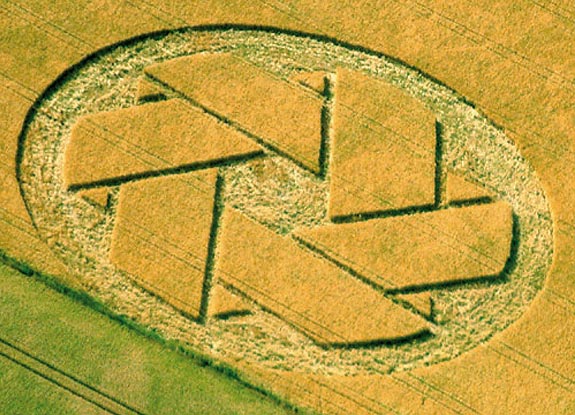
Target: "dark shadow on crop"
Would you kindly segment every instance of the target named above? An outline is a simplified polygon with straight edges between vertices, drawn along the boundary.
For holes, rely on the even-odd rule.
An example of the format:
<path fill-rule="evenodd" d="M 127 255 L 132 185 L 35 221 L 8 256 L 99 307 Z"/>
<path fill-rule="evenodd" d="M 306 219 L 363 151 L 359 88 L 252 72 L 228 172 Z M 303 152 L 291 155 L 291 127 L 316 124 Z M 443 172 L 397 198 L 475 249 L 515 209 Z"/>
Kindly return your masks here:
<path fill-rule="evenodd" d="M 375 211 L 358 213 L 356 214 L 335 216 L 331 218 L 332 222 L 337 224 L 361 222 L 376 219 L 386 218 L 432 212 L 438 209 L 433 205 L 421 205 L 419 206 L 415 206 L 399 209 L 379 210 Z"/>
<path fill-rule="evenodd" d="M 471 199 L 459 201 L 454 201 L 449 203 L 449 207 L 458 208 L 463 207 L 467 207 L 475 205 L 487 204 L 493 202 L 493 198 L 489 196 L 482 196 L 484 197 L 479 197 Z"/>
<path fill-rule="evenodd" d="M 325 98 L 321 113 L 321 142 L 319 154 L 319 166 L 320 170 L 319 177 L 323 179 L 327 178 L 329 171 L 331 145 L 332 137 L 330 137 L 331 128 L 332 124 L 333 112 L 334 87 L 330 79 L 327 75 L 324 79 L 324 89 L 323 94 Z"/>
<path fill-rule="evenodd" d="M 223 199 L 224 185 L 224 180 L 222 176 L 218 174 L 215 186 L 214 202 L 208 247 L 202 291 L 202 295 L 199 313 L 199 321 L 203 324 L 205 324 L 208 318 L 209 301 L 211 297 L 211 292 L 213 284 L 213 279 L 215 264 L 219 225 L 223 213 L 224 205 Z"/>
<path fill-rule="evenodd" d="M 100 180 L 88 183 L 72 185 L 68 187 L 68 191 L 77 191 L 103 187 L 107 187 L 118 186 L 125 183 L 163 176 L 183 174 L 198 170 L 230 166 L 260 157 L 266 155 L 262 150 L 248 155 L 239 155 L 223 158 L 210 160 L 205 162 L 200 162 L 187 164 L 174 167 L 149 171 Z"/>
<path fill-rule="evenodd" d="M 476 278 L 460 280 L 454 280 L 445 282 L 430 284 L 423 284 L 415 286 L 410 286 L 394 289 L 386 289 L 386 293 L 395 295 L 398 294 L 407 294 L 446 289 L 462 286 L 472 285 L 477 286 L 490 286 L 498 284 L 504 284 L 509 282 L 509 277 L 513 272 L 517 265 L 517 261 L 520 237 L 520 225 L 517 215 L 513 212 L 512 221 L 513 219 L 512 231 L 512 235 L 510 247 L 510 254 L 501 272 L 496 275 L 489 275 L 479 276 Z"/>
<path fill-rule="evenodd" d="M 251 311 L 247 310 L 239 310 L 237 311 L 232 311 L 215 314 L 213 317 L 218 319 L 221 320 L 226 320 L 237 317 L 241 317 L 246 316 L 252 314 Z"/>
<path fill-rule="evenodd" d="M 167 97 L 166 95 L 162 93 L 156 93 L 154 94 L 146 95 L 138 99 L 138 104 L 153 103 L 164 101 L 168 98 Z"/>
<path fill-rule="evenodd" d="M 321 347 L 325 349 L 357 348 L 368 349 L 372 349 L 379 348 L 383 346 L 398 346 L 413 343 L 421 343 L 429 340 L 433 335 L 428 329 L 424 329 L 411 335 L 404 336 L 391 339 L 379 339 L 361 342 L 347 342 L 323 344 L 317 344 Z"/>
<path fill-rule="evenodd" d="M 435 126 L 436 139 L 435 156 L 435 178 L 434 185 L 435 183 L 434 203 L 436 208 L 440 208 L 445 204 L 446 190 L 446 181 L 445 183 L 446 175 L 445 168 L 443 159 L 444 149 L 443 129 L 442 124 L 438 121 L 436 121 Z"/>

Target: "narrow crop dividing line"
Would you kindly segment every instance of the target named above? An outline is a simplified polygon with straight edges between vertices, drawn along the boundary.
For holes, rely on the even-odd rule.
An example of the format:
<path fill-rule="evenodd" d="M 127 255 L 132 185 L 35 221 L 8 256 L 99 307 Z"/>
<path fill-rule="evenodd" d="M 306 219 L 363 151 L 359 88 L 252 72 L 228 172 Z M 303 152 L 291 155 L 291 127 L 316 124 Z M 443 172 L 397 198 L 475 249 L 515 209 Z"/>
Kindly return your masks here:
<path fill-rule="evenodd" d="M 96 406 L 114 415 L 145 415 L 142 411 L 108 394 L 101 391 L 56 367 L 36 357 L 23 349 L 4 339 L 0 338 L 0 355 L 6 358 L 48 381 L 62 388 Z"/>
<path fill-rule="evenodd" d="M 171 27 L 176 26 L 188 26 L 189 22 L 166 12 L 158 6 L 153 5 L 148 2 L 142 0 L 138 1 L 133 1 L 125 0 L 126 3 L 139 10 L 143 13 L 151 16 L 157 20 Z M 167 18 L 160 16 L 161 13 L 169 17 Z M 153 10 L 154 12 L 150 11 L 149 9 Z"/>
<path fill-rule="evenodd" d="M 361 399 L 372 401 L 364 397 L 356 391 L 349 389 L 346 390 L 356 395 L 360 399 L 354 399 L 329 384 L 323 383 L 317 380 L 313 380 L 319 387 L 327 390 L 352 402 L 372 414 L 379 415 L 385 415 L 390 413 L 398 415 L 402 414 L 394 409 L 386 405 L 382 402 L 374 401 L 378 406 L 386 410 L 386 413 L 375 410 L 373 407 L 358 401 Z M 296 390 L 304 394 L 313 398 L 308 403 L 318 399 L 318 406 L 323 408 L 323 401 L 320 396 L 314 394 L 306 387 L 297 382 L 287 381 L 288 384 Z M 338 414 L 349 415 L 349 408 L 331 400 L 325 404 L 336 408 L 338 410 Z M 270 382 L 273 386 L 273 380 L 268 380 L 271 375 L 275 379 L 280 379 L 278 383 L 286 383 L 285 379 L 279 374 L 272 372 L 266 373 L 266 382 Z"/>
<path fill-rule="evenodd" d="M 29 230 L 24 227 L 13 222 L 6 218 L 0 216 L 0 220 L 11 226 L 21 232 L 35 239 L 38 238 L 38 235 Z M 22 220 L 22 219 L 0 206 L 0 210 L 5 213 L 12 217 Z"/>
<path fill-rule="evenodd" d="M 553 289 L 549 288 L 546 288 L 546 292 L 547 292 L 557 299 L 563 303 L 562 306 L 563 308 L 568 307 L 570 312 L 571 310 L 575 315 L 575 300 L 569 298 Z M 554 301 L 553 304 L 557 304 Z"/>
<path fill-rule="evenodd" d="M 488 348 L 498 355 L 515 364 L 526 369 L 535 375 L 572 394 L 573 392 L 573 388 L 568 387 L 556 379 L 557 378 L 556 373 L 549 368 L 525 355 L 520 355 L 515 349 L 507 348 L 509 350 L 501 350 L 489 344 Z M 538 370 L 530 364 L 525 362 L 526 361 L 533 363 L 537 363 L 543 370 Z M 504 346 L 506 346 L 504 343 L 498 343 Z M 544 372 L 550 373 L 548 375 Z"/>
<path fill-rule="evenodd" d="M 567 21 L 575 27 L 575 20 L 574 15 L 569 10 L 554 3 L 550 1 L 545 2 L 541 2 L 533 0 L 530 0 L 530 4 L 531 3 L 544 10 L 549 13 L 550 13 L 559 18 Z M 573 33 L 573 28 L 569 31 Z"/>
<path fill-rule="evenodd" d="M 470 411 L 474 414 L 481 414 L 480 412 L 464 401 L 459 397 L 452 394 L 441 388 L 436 386 L 422 378 L 408 372 L 406 375 L 416 380 L 420 383 L 426 386 L 429 390 L 449 399 L 451 402 L 455 403 L 464 408 L 468 411 Z"/>
<path fill-rule="evenodd" d="M 430 393 L 419 387 L 417 387 L 412 383 L 405 380 L 392 374 L 388 377 L 392 380 L 397 384 L 405 388 L 413 391 L 434 402 L 455 414 L 460 415 L 465 414 L 451 405 L 456 404 L 460 403 L 450 399 L 448 404 L 445 400 L 439 398 L 435 395 Z"/>
<path fill-rule="evenodd" d="M 338 333 L 333 331 L 310 317 L 304 313 L 296 311 L 275 298 L 270 296 L 256 287 L 246 283 L 241 279 L 226 271 L 220 271 L 223 273 L 227 274 L 229 278 L 236 283 L 226 284 L 224 285 L 229 285 L 246 297 L 251 298 L 250 296 L 246 294 L 246 288 L 257 293 L 259 295 L 266 298 L 267 300 L 276 304 L 291 313 L 313 325 L 316 326 L 316 329 L 323 330 L 330 333 L 334 336 L 342 339 L 342 344 L 344 344 L 347 340 Z M 263 306 L 260 306 L 262 309 L 279 318 L 286 323 L 294 327 L 297 331 L 301 331 L 300 329 L 296 328 L 294 324 L 286 320 L 286 316 L 279 315 L 271 310 Z M 321 332 L 316 331 L 308 327 L 306 330 L 320 338 L 322 337 Z"/>
<path fill-rule="evenodd" d="M 273 4 L 273 1 L 259 0 L 263 5 L 301 24 L 305 27 L 309 27 L 313 28 L 316 32 L 321 34 L 326 35 L 322 28 L 316 24 L 313 20 L 308 18 L 303 14 L 298 12 L 296 13 L 283 9 L 277 5 Z M 284 2 L 278 1 L 281 4 L 285 6 Z"/>
<path fill-rule="evenodd" d="M 16 79 L 3 72 L 0 72 L 0 75 L 8 81 L 7 83 L 3 83 L 1 86 L 9 90 L 33 104 L 37 98 L 40 94 L 40 91 L 35 90 Z M 12 84 L 16 85 L 22 90 L 16 90 L 12 85 L 11 87 L 8 83 Z M 26 91 L 32 95 L 27 95 L 21 91 Z"/>
<path fill-rule="evenodd" d="M 205 267 L 205 262 L 199 257 L 193 256 L 189 253 L 184 253 L 184 257 L 179 255 L 166 249 L 164 245 L 169 245 L 181 251 L 181 248 L 177 247 L 166 240 L 133 222 L 131 224 L 137 227 L 151 235 L 159 239 L 163 242 L 163 246 L 154 243 L 125 227 L 124 231 L 128 233 L 133 237 L 145 243 L 153 248 L 166 257 L 170 257 L 182 263 L 186 266 L 203 274 Z M 155 297 L 165 302 L 169 302 L 178 304 L 180 308 L 176 307 L 178 311 L 187 318 L 198 321 L 197 317 L 191 315 L 181 308 L 193 309 L 197 307 L 188 302 L 183 301 L 178 298 L 174 297 L 173 293 L 134 274 L 126 272 L 137 285 L 144 290 Z M 168 264 L 163 263 L 162 267 L 175 273 L 181 271 L 174 268 Z M 193 260 L 197 260 L 198 264 L 191 262 Z M 160 266 L 158 263 L 156 266 Z"/>
<path fill-rule="evenodd" d="M 350 400 L 360 407 L 365 409 L 372 413 L 382 414 L 384 413 L 375 410 L 373 404 L 374 404 L 380 409 L 384 409 L 388 413 L 392 413 L 397 415 L 401 415 L 402 413 L 396 409 L 390 406 L 379 400 L 375 400 L 367 397 L 363 394 L 346 386 L 334 379 L 330 380 L 345 389 L 346 392 L 351 392 L 355 397 L 355 399 L 340 390 L 335 388 L 324 382 L 317 380 L 315 382 L 322 387 L 327 389 L 338 395 Z M 362 400 L 365 402 L 361 402 Z"/>
<path fill-rule="evenodd" d="M 382 277 L 378 278 L 386 284 L 377 284 L 365 276 L 371 274 L 362 267 L 351 260 L 341 256 L 337 253 L 333 251 L 328 247 L 316 241 L 315 245 L 312 244 L 305 239 L 299 236 L 291 237 L 303 247 L 335 265 L 339 268 L 372 287 L 377 290 L 384 290 L 396 287 L 396 286 L 393 282 Z M 352 267 L 348 266 L 342 261 L 346 261 L 352 264 Z"/>
<path fill-rule="evenodd" d="M 430 21 L 434 21 L 455 33 L 476 43 L 478 38 L 486 49 L 506 59 L 518 64 L 530 72 L 544 79 L 549 80 L 553 76 L 560 79 L 562 84 L 566 84 L 571 90 L 575 85 L 573 81 L 562 75 L 562 74 L 536 62 L 531 58 L 503 44 L 496 41 L 482 33 L 458 21 L 445 13 L 440 12 L 416 0 L 415 5 Z M 405 6 L 406 0 L 393 0 Z"/>
<path fill-rule="evenodd" d="M 531 371 L 545 378 L 560 387 L 570 392 L 575 392 L 575 380 L 566 376 L 549 366 L 540 361 L 535 359 L 508 343 L 498 340 L 495 344 L 502 346 L 507 350 L 503 351 L 492 346 L 490 348 L 496 352 L 503 355 L 508 354 L 515 354 L 518 364 L 527 368 Z M 530 363 L 536 366 L 536 370 L 532 368 Z M 520 360 L 522 360 L 529 363 L 521 363 Z M 569 386 L 565 386 L 566 382 Z M 540 373 L 543 369 L 543 374 Z M 513 360 L 510 356 L 509 358 Z"/>
<path fill-rule="evenodd" d="M 48 31 L 44 29 L 39 25 L 33 23 L 33 20 L 41 22 L 44 27 L 48 27 L 65 35 L 68 39 L 72 39 L 72 42 L 58 37 L 58 39 L 66 43 L 76 49 L 79 49 L 78 44 L 86 46 L 91 50 L 95 49 L 95 45 L 86 41 L 86 40 L 59 26 L 17 3 L 12 1 L 5 3 L 4 9 L 8 11 L 8 7 L 18 10 L 21 15 L 28 16 L 23 18 L 40 30 L 50 35 L 55 36 Z M 11 12 L 15 14 L 14 11 Z"/>

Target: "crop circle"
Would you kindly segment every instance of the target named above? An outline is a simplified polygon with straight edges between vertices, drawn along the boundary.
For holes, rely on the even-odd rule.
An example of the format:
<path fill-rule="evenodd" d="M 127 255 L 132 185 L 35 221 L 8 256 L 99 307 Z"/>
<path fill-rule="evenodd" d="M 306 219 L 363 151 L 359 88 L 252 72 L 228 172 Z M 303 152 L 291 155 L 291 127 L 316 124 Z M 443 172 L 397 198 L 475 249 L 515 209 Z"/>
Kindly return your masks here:
<path fill-rule="evenodd" d="M 109 48 L 92 56 L 57 82 L 38 104 L 25 131 L 19 178 L 25 201 L 40 235 L 82 281 L 86 291 L 120 313 L 156 330 L 167 338 L 176 339 L 197 350 L 228 361 L 240 359 L 270 368 L 315 373 L 355 375 L 365 373 L 399 371 L 449 360 L 483 343 L 521 316 L 542 286 L 552 259 L 552 226 L 548 203 L 535 173 L 504 133 L 458 94 L 421 73 L 388 57 L 305 35 L 297 35 L 271 31 L 211 28 L 181 30 L 144 37 Z M 353 69 L 397 86 L 422 103 L 434 113 L 443 127 L 445 147 L 442 157 L 445 165 L 480 184 L 513 207 L 517 231 L 513 264 L 502 284 L 477 283 L 433 291 L 434 327 L 432 337 L 402 344 L 343 349 L 323 349 L 273 315 L 260 309 L 247 316 L 212 322 L 204 326 L 184 317 L 169 305 L 140 288 L 111 264 L 108 258 L 117 200 L 118 188 L 113 189 L 109 209 L 103 211 L 81 200 L 63 186 L 63 160 L 72 125 L 82 116 L 136 105 L 137 84 L 146 66 L 178 57 L 208 52 L 215 53 L 231 52 L 285 80 L 297 71 L 325 71 L 333 74 L 338 67 Z M 225 201 L 278 233 L 288 234 L 297 226 L 316 226 L 326 221 L 326 202 L 329 195 L 326 183 L 282 157 L 273 155 L 256 163 L 221 168 L 227 183 Z"/>

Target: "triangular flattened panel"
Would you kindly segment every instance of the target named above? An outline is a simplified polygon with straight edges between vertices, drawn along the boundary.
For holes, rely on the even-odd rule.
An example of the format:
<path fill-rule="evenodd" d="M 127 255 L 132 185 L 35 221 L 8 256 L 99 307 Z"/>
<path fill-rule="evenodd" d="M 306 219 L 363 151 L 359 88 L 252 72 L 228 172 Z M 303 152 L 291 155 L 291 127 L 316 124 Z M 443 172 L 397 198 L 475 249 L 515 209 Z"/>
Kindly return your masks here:
<path fill-rule="evenodd" d="M 78 192 L 78 196 L 82 198 L 91 203 L 103 208 L 106 208 L 109 202 L 110 190 L 108 187 L 103 187 L 99 188 L 89 189 L 83 190 Z"/>
<path fill-rule="evenodd" d="M 429 292 L 422 292 L 420 293 L 399 294 L 394 297 L 400 300 L 408 303 L 414 307 L 417 311 L 427 318 L 430 318 L 432 315 L 432 301 L 431 296 Z"/>
<path fill-rule="evenodd" d="M 249 314 L 252 308 L 248 302 L 244 300 L 241 296 L 233 294 L 230 291 L 219 285 L 215 285 L 211 291 L 209 304 L 208 315 L 217 318 L 226 318 L 231 316 Z"/>
<path fill-rule="evenodd" d="M 425 213 L 378 219 L 354 223 L 325 226 L 297 232 L 296 236 L 334 261 L 349 267 L 382 287 L 390 290 L 439 285 L 500 275 L 510 254 L 513 229 L 512 209 L 505 201 L 489 204 L 441 210 Z"/>
<path fill-rule="evenodd" d="M 165 90 L 161 88 L 153 82 L 145 77 L 143 77 L 138 81 L 137 94 L 137 98 L 138 102 L 158 101 L 166 98 Z"/>
<path fill-rule="evenodd" d="M 121 187 L 110 255 L 111 261 L 120 269 L 126 272 L 143 287 L 187 314 L 195 318 L 199 317 L 209 240 L 214 207 L 215 187 L 217 173 L 215 169 L 186 174 L 162 177 L 125 184 Z"/>
<path fill-rule="evenodd" d="M 249 138 L 214 118 L 178 99 L 146 104 L 139 106 L 91 115 L 83 117 L 73 126 L 71 140 L 66 149 L 64 169 L 65 181 L 68 187 L 100 183 L 182 167 L 202 166 L 239 158 L 242 159 L 262 154 L 261 148 Z"/>
<path fill-rule="evenodd" d="M 404 209 L 412 207 L 434 205 L 436 129 L 434 115 L 419 102 L 394 86 L 359 72 L 339 68 L 335 84 L 334 133 L 332 148 L 330 197 L 329 214 L 331 218 L 374 212 Z"/>
<path fill-rule="evenodd" d="M 325 95 L 326 86 L 326 82 L 327 72 L 321 71 L 315 71 L 311 72 L 305 72 L 297 73 L 290 78 L 294 81 L 320 94 L 321 95 Z"/>
<path fill-rule="evenodd" d="M 493 194 L 486 189 L 456 174 L 450 172 L 447 174 L 446 187 L 446 195 L 448 203 L 453 203 L 493 198 Z"/>
<path fill-rule="evenodd" d="M 397 305 L 369 286 L 351 276 L 329 262 L 318 257 L 300 246 L 292 238 L 279 235 L 250 219 L 232 208 L 225 207 L 219 235 L 219 252 L 215 275 L 218 280 L 230 285 L 259 304 L 305 333 L 321 345 L 350 345 L 404 339 L 419 335 L 427 331 L 428 325 L 425 320 Z"/>
<path fill-rule="evenodd" d="M 319 172 L 319 157 L 321 142 L 321 115 L 323 100 L 307 91 L 281 79 L 258 67 L 230 54 L 203 54 L 179 58 L 145 68 L 145 72 L 149 75 L 183 94 L 195 103 L 246 130 L 266 143 L 312 171 Z"/>

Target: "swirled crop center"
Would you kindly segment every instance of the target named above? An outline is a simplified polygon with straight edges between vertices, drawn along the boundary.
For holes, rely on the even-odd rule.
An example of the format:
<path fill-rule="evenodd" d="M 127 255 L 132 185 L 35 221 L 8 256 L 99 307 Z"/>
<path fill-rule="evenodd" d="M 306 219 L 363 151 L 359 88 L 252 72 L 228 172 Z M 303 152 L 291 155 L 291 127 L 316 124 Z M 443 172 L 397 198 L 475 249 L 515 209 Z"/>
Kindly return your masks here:
<path fill-rule="evenodd" d="M 547 203 L 535 175 L 503 133 L 453 92 L 393 60 L 307 37 L 250 30 L 187 30 L 126 43 L 97 55 L 75 70 L 41 103 L 27 131 L 21 167 L 21 185 L 34 220 L 44 239 L 84 281 L 86 290 L 114 308 L 163 333 L 223 359 L 241 358 L 269 367 L 310 372 L 347 374 L 408 369 L 449 359 L 485 341 L 519 317 L 541 287 L 551 260 L 551 223 Z"/>

